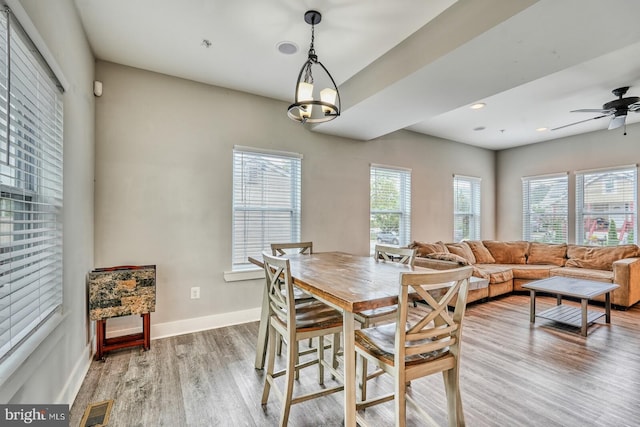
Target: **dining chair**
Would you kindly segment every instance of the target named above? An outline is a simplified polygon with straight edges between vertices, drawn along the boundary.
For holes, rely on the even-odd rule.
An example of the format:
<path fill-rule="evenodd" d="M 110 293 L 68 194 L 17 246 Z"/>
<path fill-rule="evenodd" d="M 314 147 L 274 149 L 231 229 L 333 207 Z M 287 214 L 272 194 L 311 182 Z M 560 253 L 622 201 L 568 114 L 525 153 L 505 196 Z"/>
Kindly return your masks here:
<path fill-rule="evenodd" d="M 273 256 L 285 256 L 289 254 L 313 254 L 313 241 L 307 241 L 305 242 L 295 242 L 273 243 L 270 245 Z M 294 286 L 294 295 L 296 304 L 302 304 L 315 301 L 315 298 L 309 294 Z M 316 351 L 312 343 L 312 339 L 308 339 L 308 350 L 298 354 L 302 355 Z M 277 355 L 280 355 L 282 348 L 282 340 L 278 339 Z M 298 377 L 298 373 L 296 373 L 296 380 Z"/>
<path fill-rule="evenodd" d="M 342 328 L 342 313 L 319 301 L 298 306 L 292 297 L 294 288 L 288 259 L 275 257 L 263 251 L 265 276 L 269 300 L 269 342 L 267 368 L 261 403 L 266 406 L 271 387 L 276 388 L 276 393 L 282 404 L 280 420 L 280 426 L 287 425 L 291 405 L 343 390 L 345 386 L 337 386 L 293 396 L 294 380 L 297 371 L 318 364 L 318 380 L 320 385 L 324 385 L 324 367 L 328 368 L 336 378 L 341 378 L 340 374 L 334 369 L 332 364 L 327 363 L 324 356 L 324 336 L 333 335 L 335 341 Z M 299 363 L 297 341 L 316 337 L 319 341 L 314 359 Z M 276 352 L 276 332 L 287 342 L 286 368 L 274 372 Z M 284 375 L 284 391 L 278 387 L 275 379 Z M 287 292 L 281 291 L 283 286 Z"/>
<path fill-rule="evenodd" d="M 364 396 L 362 402 L 355 404 L 358 410 L 390 400 L 395 400 L 395 426 L 405 426 L 407 401 L 426 420 L 433 423 L 432 419 L 422 407 L 421 403 L 410 397 L 406 392 L 407 382 L 442 371 L 446 394 L 449 426 L 464 426 L 464 416 L 459 385 L 459 374 L 462 327 L 470 278 L 473 271 L 471 265 L 456 269 L 421 272 L 401 273 L 398 310 L 396 323 L 383 325 L 355 331 L 356 353 L 378 364 L 384 371 L 394 377 L 394 393 L 368 400 Z M 425 302 L 425 310 L 419 314 L 413 311 L 409 317 L 408 302 L 410 293 L 417 293 Z M 456 294 L 458 295 L 453 312 L 449 311 L 448 304 Z M 367 424 L 358 415 L 358 420 L 363 425 Z"/>
<path fill-rule="evenodd" d="M 401 248 L 393 246 L 380 245 L 376 245 L 374 251 L 374 258 L 376 262 L 395 262 L 412 266 L 414 265 L 416 250 L 407 248 Z M 354 313 L 354 317 L 360 324 L 362 328 L 367 328 L 375 324 L 392 321 L 396 320 L 397 304 L 391 306 L 378 308 Z M 366 359 L 362 357 L 361 364 L 361 380 L 360 385 L 362 396 L 366 396 L 366 392 L 367 380 L 371 379 L 382 374 L 383 370 L 379 369 L 368 375 L 368 364 Z"/>

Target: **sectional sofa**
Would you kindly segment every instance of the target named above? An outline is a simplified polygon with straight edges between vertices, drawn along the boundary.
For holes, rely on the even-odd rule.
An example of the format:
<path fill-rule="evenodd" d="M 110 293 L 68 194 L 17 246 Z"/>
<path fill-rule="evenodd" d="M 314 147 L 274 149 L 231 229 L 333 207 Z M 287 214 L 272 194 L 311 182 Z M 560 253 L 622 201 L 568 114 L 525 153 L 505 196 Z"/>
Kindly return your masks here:
<path fill-rule="evenodd" d="M 468 302 L 491 298 L 516 291 L 525 291 L 522 285 L 531 281 L 556 276 L 564 276 L 619 284 L 619 288 L 611 293 L 614 308 L 625 309 L 640 301 L 640 248 L 636 245 L 623 245 L 612 247 L 601 247 L 566 244 L 551 244 L 521 241 L 484 241 L 465 241 L 458 243 L 446 243 L 442 242 L 428 243 L 415 241 L 408 247 L 416 249 L 415 265 L 438 269 L 446 269 L 461 265 L 472 265 L 474 269 L 473 275 L 488 280 L 488 285 L 469 290 Z M 595 300 L 604 300 L 603 295 Z"/>

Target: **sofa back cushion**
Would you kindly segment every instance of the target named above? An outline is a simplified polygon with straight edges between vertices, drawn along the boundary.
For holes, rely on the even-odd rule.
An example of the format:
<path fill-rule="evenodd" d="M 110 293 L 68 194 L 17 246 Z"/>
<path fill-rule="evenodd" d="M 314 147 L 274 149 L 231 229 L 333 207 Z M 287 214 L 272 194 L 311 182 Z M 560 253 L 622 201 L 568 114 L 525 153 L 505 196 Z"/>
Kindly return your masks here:
<path fill-rule="evenodd" d="M 469 246 L 472 251 L 475 258 L 477 264 L 487 264 L 496 263 L 494 258 L 489 251 L 484 245 L 482 241 L 464 241 Z"/>
<path fill-rule="evenodd" d="M 495 263 L 502 264 L 525 264 L 529 243 L 525 241 L 510 241 L 506 242 L 500 241 L 490 241 L 486 240 L 482 242 L 489 251 L 495 260 Z"/>
<path fill-rule="evenodd" d="M 470 265 L 476 264 L 476 260 L 474 255 L 470 247 L 464 241 L 459 243 L 446 243 L 446 246 L 449 252 L 457 255 L 467 260 Z"/>
<path fill-rule="evenodd" d="M 426 258 L 455 262 L 462 266 L 470 265 L 467 259 L 453 253 L 447 252 L 436 252 L 432 253 L 426 255 Z"/>
<path fill-rule="evenodd" d="M 640 256 L 640 251 L 637 245 L 624 245 L 607 247 L 568 245 L 567 252 L 568 259 L 565 264 L 566 267 L 576 267 L 603 270 L 613 270 L 613 262 L 621 259 Z"/>
<path fill-rule="evenodd" d="M 564 266 L 566 261 L 567 251 L 567 244 L 551 244 L 535 242 L 531 242 L 529 246 L 527 260 L 527 264 L 550 264 L 560 266 Z"/>
<path fill-rule="evenodd" d="M 416 249 L 416 257 L 425 257 L 427 254 L 448 252 L 446 245 L 441 241 L 433 243 L 428 243 L 416 241 L 407 246 L 411 249 Z"/>

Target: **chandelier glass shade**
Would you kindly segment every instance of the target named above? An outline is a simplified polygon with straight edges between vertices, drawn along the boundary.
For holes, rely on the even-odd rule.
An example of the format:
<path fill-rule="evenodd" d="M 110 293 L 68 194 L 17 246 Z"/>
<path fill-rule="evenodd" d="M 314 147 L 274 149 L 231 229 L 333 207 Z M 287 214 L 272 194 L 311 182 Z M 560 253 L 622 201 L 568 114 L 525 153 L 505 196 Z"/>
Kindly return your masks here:
<path fill-rule="evenodd" d="M 311 10 L 305 13 L 305 21 L 312 26 L 311 42 L 308 54 L 308 58 L 301 68 L 296 84 L 294 103 L 288 107 L 288 116 L 295 121 L 303 123 L 319 123 L 332 120 L 340 115 L 340 97 L 338 89 L 332 76 L 323 64 L 319 61 L 314 48 L 314 28 L 321 20 L 321 13 Z"/>

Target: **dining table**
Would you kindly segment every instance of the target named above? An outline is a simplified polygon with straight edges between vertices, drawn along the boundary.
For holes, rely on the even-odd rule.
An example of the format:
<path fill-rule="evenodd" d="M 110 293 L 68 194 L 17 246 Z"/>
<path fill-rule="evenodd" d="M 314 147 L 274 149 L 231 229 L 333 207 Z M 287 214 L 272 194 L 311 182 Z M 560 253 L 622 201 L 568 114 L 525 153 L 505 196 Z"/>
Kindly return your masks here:
<path fill-rule="evenodd" d="M 385 307 L 397 304 L 400 284 L 400 273 L 415 271 L 430 271 L 430 269 L 392 262 L 377 262 L 372 256 L 362 256 L 341 252 L 321 252 L 309 254 L 294 254 L 286 256 L 289 260 L 293 284 L 319 300 L 343 313 L 343 328 L 344 418 L 344 426 L 356 426 L 356 365 L 354 336 L 355 326 L 354 313 L 370 309 Z M 256 352 L 255 369 L 263 369 L 265 360 L 267 344 L 269 310 L 267 290 L 265 285 Z M 259 257 L 248 257 L 251 263 L 264 268 L 263 260 Z"/>

